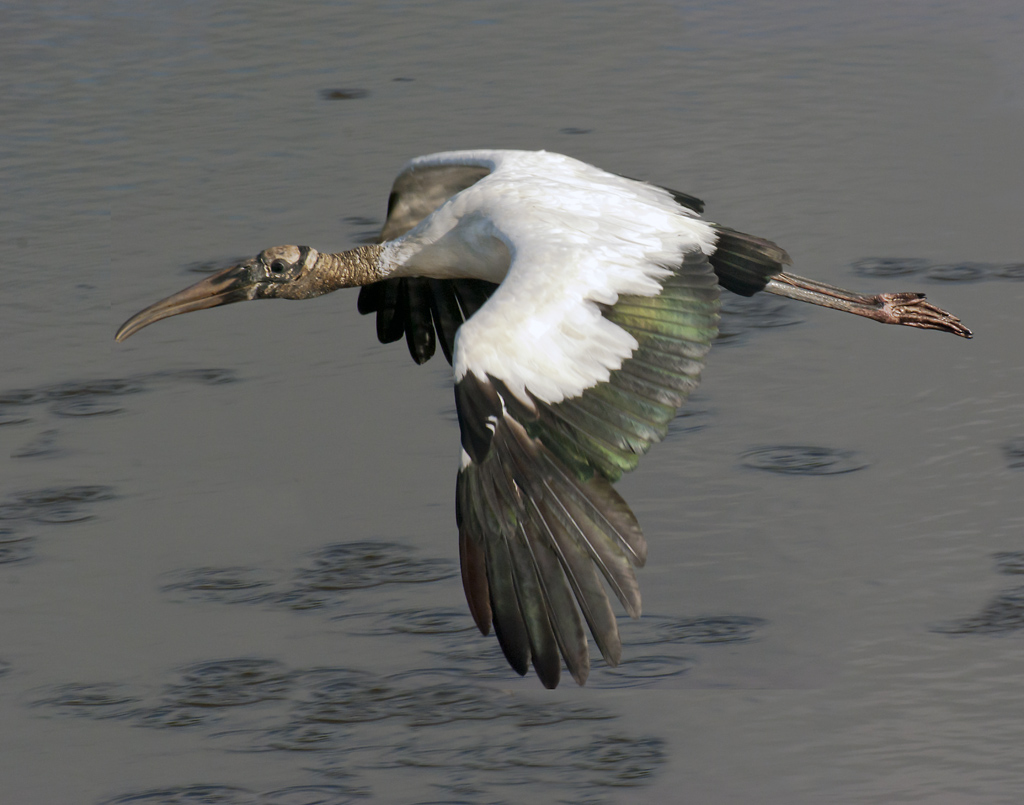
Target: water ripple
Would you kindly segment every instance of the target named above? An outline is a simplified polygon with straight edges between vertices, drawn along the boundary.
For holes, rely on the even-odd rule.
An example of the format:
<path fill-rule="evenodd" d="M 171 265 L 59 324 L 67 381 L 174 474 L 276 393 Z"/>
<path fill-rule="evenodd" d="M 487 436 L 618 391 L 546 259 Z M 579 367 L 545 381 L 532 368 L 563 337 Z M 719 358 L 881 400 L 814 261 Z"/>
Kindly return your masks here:
<path fill-rule="evenodd" d="M 950 282 L 971 282 L 980 280 L 992 275 L 993 266 L 986 264 L 965 262 L 965 263 L 932 266 L 924 273 L 928 278 Z"/>
<path fill-rule="evenodd" d="M 235 707 L 284 698 L 293 685 L 292 675 L 278 661 L 262 659 L 241 658 L 198 663 L 182 670 L 180 682 L 168 688 L 165 697 L 179 706 L 212 707 Z"/>
<path fill-rule="evenodd" d="M 502 781 L 503 787 L 541 783 L 549 794 L 585 783 L 589 787 L 634 787 L 647 783 L 667 758 L 663 740 L 649 736 L 630 736 L 611 733 L 590 736 L 567 734 L 554 741 L 536 735 L 534 740 L 523 736 L 504 736 L 463 739 L 440 745 L 427 742 L 410 741 L 407 745 L 396 747 L 392 753 L 395 765 L 426 770 L 434 769 L 450 774 L 454 771 L 483 773 Z M 570 801 L 579 802 L 582 792 L 575 790 Z M 474 797 L 473 802 L 484 801 Z"/>
<path fill-rule="evenodd" d="M 638 623 L 632 622 L 622 629 L 624 645 L 695 644 L 719 644 L 748 642 L 753 638 L 756 631 L 767 625 L 767 621 L 758 617 L 729 615 L 686 618 L 676 618 L 644 614 Z"/>
<path fill-rule="evenodd" d="M 947 282 L 973 282 L 987 280 L 1024 280 L 1024 264 L 1020 263 L 1001 264 L 967 261 L 955 263 L 936 263 L 920 258 L 889 258 L 871 257 L 855 261 L 852 265 L 854 273 L 868 277 L 921 276 L 929 279 Z"/>
<path fill-rule="evenodd" d="M 441 672 L 409 672 L 386 676 L 350 668 L 290 669 L 273 660 L 244 657 L 193 664 L 177 673 L 177 678 L 151 696 L 115 683 L 61 685 L 41 694 L 33 704 L 55 716 L 128 721 L 135 726 L 166 729 L 203 729 L 227 751 L 293 753 L 317 765 L 309 771 L 331 780 L 328 785 L 302 785 L 262 792 L 232 786 L 195 785 L 130 792 L 108 799 L 105 803 L 259 803 L 285 805 L 344 802 L 392 789 L 399 774 L 411 790 L 448 792 L 437 801 L 485 803 L 506 799 L 510 787 L 532 799 L 542 791 L 547 800 L 594 801 L 605 788 L 644 785 L 666 760 L 663 743 L 657 736 L 627 733 L 618 728 L 616 714 L 578 700 L 553 700 L 550 696 L 504 690 Z M 604 686 L 629 687 L 650 683 L 685 672 L 686 660 L 647 656 L 602 673 Z M 486 720 L 485 730 L 471 725 Z"/>
<path fill-rule="evenodd" d="M 1008 467 L 1012 469 L 1019 469 L 1024 468 L 1024 437 L 1018 437 L 1008 441 L 1003 444 L 1002 449 L 1008 463 Z"/>
<path fill-rule="evenodd" d="M 34 539 L 28 535 L 19 533 L 14 529 L 8 526 L 0 526 L 0 564 L 9 564 L 24 561 L 30 558 L 33 554 Z"/>
<path fill-rule="evenodd" d="M 10 452 L 10 457 L 15 459 L 32 458 L 52 458 L 65 455 L 66 451 L 57 444 L 57 438 L 59 431 L 55 429 L 47 429 L 20 447 Z"/>
<path fill-rule="evenodd" d="M 723 294 L 717 343 L 725 345 L 739 342 L 750 330 L 767 329 L 790 326 L 802 323 L 805 319 L 801 316 L 799 307 L 781 299 L 762 294 L 751 297 L 744 297 L 733 294 Z"/>
<path fill-rule="evenodd" d="M 92 398 L 62 400 L 51 405 L 51 411 L 54 415 L 62 417 L 86 417 L 110 415 L 120 413 L 124 410 L 123 406 Z"/>
<path fill-rule="evenodd" d="M 369 616 L 362 615 L 356 616 L 360 621 L 372 617 L 372 623 L 347 630 L 351 633 L 368 636 L 378 636 L 394 634 L 433 635 L 452 635 L 476 632 L 476 627 L 467 611 L 463 609 L 428 609 L 426 610 L 404 610 Z"/>
<path fill-rule="evenodd" d="M 371 541 L 330 544 L 312 553 L 308 564 L 297 569 L 290 581 L 283 582 L 258 569 L 241 567 L 207 567 L 179 569 L 165 574 L 161 590 L 176 600 L 199 600 L 230 604 L 264 604 L 296 610 L 319 610 L 334 606 L 346 600 L 350 591 L 394 584 L 423 584 L 450 578 L 458 573 L 457 567 L 449 560 L 417 557 L 414 549 L 395 543 Z M 429 616 L 421 612 L 414 617 L 408 614 L 392 616 L 396 620 L 405 618 L 406 628 L 391 631 L 416 632 Z"/>
<path fill-rule="evenodd" d="M 616 667 L 603 666 L 598 673 L 593 673 L 588 681 L 588 686 L 603 689 L 636 688 L 657 686 L 666 680 L 684 675 L 694 666 L 693 660 L 684 657 L 651 655 L 626 658 Z"/>
<path fill-rule="evenodd" d="M 676 415 L 669 423 L 669 439 L 681 433 L 691 433 L 703 429 L 707 424 L 712 412 L 709 408 L 688 406 L 679 410 Z"/>
<path fill-rule="evenodd" d="M 56 715 L 88 718 L 93 719 L 129 719 L 139 714 L 142 698 L 122 685 L 114 683 L 69 683 L 52 688 L 44 695 L 32 701 L 33 707 L 48 708 Z"/>
<path fill-rule="evenodd" d="M 255 569 L 239 567 L 221 568 L 204 567 L 167 572 L 163 577 L 168 580 L 160 586 L 160 590 L 169 595 L 174 601 L 196 600 L 230 604 L 245 603 L 260 603 L 271 599 L 270 591 L 273 585 L 272 581 Z"/>
<path fill-rule="evenodd" d="M 120 378 L 106 378 L 65 382 L 43 385 L 35 388 L 0 391 L 0 426 L 11 426 L 32 422 L 29 410 L 32 406 L 48 405 L 50 414 L 60 417 L 70 418 L 117 414 L 124 408 L 113 400 L 150 390 L 154 386 L 187 383 L 214 385 L 236 381 L 235 374 L 228 370 L 213 368 L 170 370 L 146 373 Z"/>
<path fill-rule="evenodd" d="M 958 635 L 978 634 L 991 635 L 1006 634 L 1024 629 L 1024 586 L 999 593 L 976 614 L 967 618 L 932 627 L 932 631 L 945 634 Z"/>
<path fill-rule="evenodd" d="M 880 258 L 873 257 L 859 259 L 852 264 L 853 271 L 860 276 L 875 277 L 883 277 L 900 276 L 925 273 L 931 265 L 929 261 L 919 258 Z"/>
<path fill-rule="evenodd" d="M 998 572 L 1006 574 L 1024 574 L 1024 551 L 1016 551 L 1014 552 L 1000 552 L 993 555 L 996 561 L 996 567 Z"/>
<path fill-rule="evenodd" d="M 313 554 L 312 566 L 299 572 L 297 586 L 305 589 L 330 591 L 358 589 L 393 583 L 418 583 L 431 582 L 449 578 L 458 571 L 448 560 L 412 558 L 409 547 L 394 543 L 365 541 L 329 545 Z"/>
<path fill-rule="evenodd" d="M 747 467 L 781 474 L 814 476 L 840 474 L 856 471 L 869 466 L 869 462 L 859 458 L 855 451 L 815 446 L 773 446 L 759 448 L 748 451 L 742 455 L 742 464 Z"/>
<path fill-rule="evenodd" d="M 316 785 L 294 786 L 266 792 L 257 792 L 233 786 L 205 785 L 188 785 L 124 794 L 104 801 L 99 805 L 346 805 L 364 801 L 365 791 L 344 786 L 330 785 Z"/>
<path fill-rule="evenodd" d="M 8 502 L 0 504 L 0 520 L 27 520 L 44 524 L 61 524 L 85 521 L 94 516 L 83 509 L 85 505 L 110 500 L 115 497 L 112 487 L 101 485 L 77 485 L 64 487 L 51 487 L 17 494 Z"/>

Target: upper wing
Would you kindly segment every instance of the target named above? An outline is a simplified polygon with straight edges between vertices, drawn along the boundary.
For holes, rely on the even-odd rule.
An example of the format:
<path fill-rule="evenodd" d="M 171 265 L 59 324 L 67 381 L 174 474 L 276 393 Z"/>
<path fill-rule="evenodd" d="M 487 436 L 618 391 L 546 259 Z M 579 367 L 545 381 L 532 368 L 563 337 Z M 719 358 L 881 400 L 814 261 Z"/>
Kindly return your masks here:
<path fill-rule="evenodd" d="M 485 303 L 498 286 L 487 281 L 470 279 L 444 280 L 421 278 L 394 278 L 361 287 L 358 299 L 358 311 L 363 314 L 376 313 L 377 336 L 381 343 L 390 343 L 405 337 L 410 354 L 416 363 L 421 364 L 433 357 L 438 341 L 446 359 L 451 365 L 454 348 L 454 337 L 458 327 Z M 490 166 L 449 164 L 423 165 L 414 163 L 401 172 L 394 182 L 389 198 L 387 216 L 379 241 L 391 240 L 410 230 L 455 194 L 473 185 L 492 171 Z M 696 197 L 668 188 L 664 188 L 680 205 L 697 213 L 703 212 L 704 203 Z"/>
<path fill-rule="evenodd" d="M 381 241 L 394 239 L 413 228 L 455 194 L 471 186 L 491 172 L 493 168 L 480 165 L 441 164 L 423 165 L 413 163 L 401 172 L 395 180 L 389 197 L 387 219 L 381 233 Z"/>
<path fill-rule="evenodd" d="M 599 306 L 605 320 L 627 332 L 638 344 L 618 369 L 575 396 L 548 403 L 528 392 L 525 401 L 502 380 L 468 371 L 456 385 L 456 401 L 465 454 L 457 485 L 457 514 L 464 588 L 474 620 L 484 634 L 492 624 L 509 663 L 522 675 L 532 663 L 546 687 L 557 685 L 562 657 L 577 683 L 583 684 L 590 670 L 584 620 L 608 664 L 616 665 L 622 652 L 616 622 L 598 570 L 632 617 L 640 616 L 640 596 L 633 568 L 644 563 L 647 548 L 636 518 L 610 483 L 634 467 L 652 443 L 664 437 L 677 408 L 698 383 L 705 355 L 717 333 L 718 285 L 708 258 L 697 250 L 687 253 L 681 265 L 661 280 L 657 295 L 620 295 L 614 304 Z"/>
<path fill-rule="evenodd" d="M 361 314 L 377 313 L 377 336 L 383 344 L 405 337 L 409 351 L 416 363 L 421 364 L 433 356 L 438 340 L 447 361 L 452 362 L 455 332 L 490 296 L 497 286 L 490 282 L 469 279 L 441 280 L 422 278 L 394 278 L 364 286 L 359 292 L 358 309 Z M 389 197 L 387 218 L 380 236 L 380 242 L 393 239 L 410 230 L 454 195 L 472 185 L 491 172 L 491 168 L 477 165 L 414 165 L 404 170 L 396 179 Z"/>

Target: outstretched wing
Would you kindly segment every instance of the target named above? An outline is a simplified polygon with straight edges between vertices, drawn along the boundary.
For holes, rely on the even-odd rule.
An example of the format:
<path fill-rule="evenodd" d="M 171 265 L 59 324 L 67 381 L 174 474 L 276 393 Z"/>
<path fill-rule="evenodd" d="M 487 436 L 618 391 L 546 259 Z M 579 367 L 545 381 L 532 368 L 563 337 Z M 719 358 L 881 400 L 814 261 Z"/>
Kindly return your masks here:
<path fill-rule="evenodd" d="M 423 278 L 394 278 L 361 287 L 358 299 L 358 311 L 364 315 L 376 313 L 377 336 L 381 343 L 390 343 L 405 338 L 411 356 L 418 365 L 424 363 L 434 355 L 438 343 L 448 363 L 452 363 L 455 334 L 461 324 L 478 310 L 498 286 L 487 281 L 470 279 L 442 280 Z M 379 238 L 381 242 L 398 237 L 414 227 L 454 195 L 471 186 L 490 173 L 492 168 L 478 165 L 414 165 L 402 171 L 394 182 L 388 201 L 387 217 Z M 734 264 L 723 260 L 727 252 L 720 245 L 718 259 L 713 258 L 713 265 L 723 265 L 725 278 L 722 285 L 746 296 L 763 288 L 768 276 L 761 277 L 742 257 L 735 265 L 743 276 L 738 284 L 729 282 Z M 679 205 L 696 213 L 703 212 L 704 202 L 694 196 L 663 187 Z M 727 230 L 721 230 L 746 238 L 750 237 Z"/>
<path fill-rule="evenodd" d="M 364 286 L 359 293 L 358 306 L 360 314 L 377 313 L 377 335 L 382 344 L 405 338 L 411 355 L 418 364 L 426 362 L 434 353 L 438 342 L 447 361 L 452 362 L 455 334 L 461 324 L 475 313 L 494 292 L 498 286 L 487 281 L 470 279 L 442 280 L 423 278 L 395 278 Z M 792 262 L 785 250 L 768 240 L 713 224 L 717 239 L 716 250 L 709 258 L 719 284 L 730 291 L 748 297 L 764 289 L 768 281 Z M 670 190 L 678 200 L 682 194 Z"/>
<path fill-rule="evenodd" d="M 507 659 L 520 674 L 533 665 L 545 686 L 557 685 L 563 660 L 581 685 L 589 673 L 587 626 L 608 663 L 618 663 L 622 647 L 605 583 L 633 617 L 640 615 L 640 596 L 634 569 L 645 561 L 646 545 L 636 518 L 611 485 L 664 435 L 675 412 L 698 382 L 706 353 L 717 332 L 719 285 L 742 294 L 756 293 L 789 258 L 772 243 L 697 220 L 703 202 L 692 196 L 611 175 L 556 155 L 531 155 L 521 176 L 496 152 L 436 155 L 413 164 L 396 181 L 382 238 L 395 238 L 418 224 L 456 194 L 466 192 L 514 248 L 513 263 L 501 287 L 481 280 L 393 279 L 363 289 L 359 311 L 376 313 L 380 340 L 405 338 L 416 362 L 428 360 L 438 342 L 457 373 L 456 399 L 464 452 L 456 491 L 464 588 L 475 621 L 484 634 L 493 626 Z M 513 164 L 524 157 L 507 151 Z"/>
<path fill-rule="evenodd" d="M 559 682 L 562 657 L 574 679 L 583 685 L 590 670 L 584 621 L 608 664 L 617 665 L 622 651 L 617 626 L 602 577 L 631 616 L 639 617 L 641 601 L 633 567 L 644 565 L 647 547 L 635 516 L 611 485 L 623 472 L 633 469 L 651 444 L 663 438 L 677 409 L 698 383 L 705 356 L 718 331 L 718 282 L 707 256 L 695 249 L 661 281 L 656 295 L 620 295 L 614 304 L 599 306 L 604 319 L 630 334 L 637 345 L 616 371 L 574 396 L 546 403 L 527 388 L 524 401 L 502 380 L 468 371 L 456 385 L 456 400 L 465 457 L 457 481 L 457 508 L 463 581 L 470 610 L 484 635 L 492 624 L 506 657 L 517 672 L 524 675 L 532 663 L 544 686 L 553 687 Z"/>

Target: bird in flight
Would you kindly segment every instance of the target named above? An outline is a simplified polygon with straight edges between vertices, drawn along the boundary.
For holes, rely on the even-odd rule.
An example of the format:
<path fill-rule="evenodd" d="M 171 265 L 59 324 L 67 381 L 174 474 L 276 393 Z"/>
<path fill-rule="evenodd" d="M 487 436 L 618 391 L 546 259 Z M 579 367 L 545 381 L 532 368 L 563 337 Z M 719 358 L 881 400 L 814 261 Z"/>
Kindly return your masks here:
<path fill-rule="evenodd" d="M 636 517 L 612 484 L 668 432 L 669 423 L 699 381 L 706 354 L 717 334 L 720 288 L 748 297 L 762 291 L 849 312 L 878 321 L 971 336 L 960 320 L 914 293 L 860 294 L 787 273 L 790 257 L 774 243 L 702 219 L 703 202 L 687 194 L 604 171 L 566 156 L 540 151 L 473 150 L 418 156 L 395 179 L 380 242 L 335 254 L 295 245 L 273 247 L 146 308 L 126 321 L 116 334 L 118 342 L 164 317 L 245 300 L 313 298 L 342 288 L 360 286 L 358 310 L 374 314 L 382 343 L 405 338 L 414 361 L 424 363 L 440 348 L 453 369 L 462 449 L 456 487 L 456 511 L 463 585 L 471 614 L 484 636 L 492 626 L 510 667 L 523 676 L 532 665 L 545 687 L 558 685 L 563 662 L 577 684 L 585 684 L 590 666 L 585 623 L 606 663 L 620 662 L 622 645 L 605 584 L 634 619 L 642 610 L 635 568 L 644 565 L 648 549 Z"/>

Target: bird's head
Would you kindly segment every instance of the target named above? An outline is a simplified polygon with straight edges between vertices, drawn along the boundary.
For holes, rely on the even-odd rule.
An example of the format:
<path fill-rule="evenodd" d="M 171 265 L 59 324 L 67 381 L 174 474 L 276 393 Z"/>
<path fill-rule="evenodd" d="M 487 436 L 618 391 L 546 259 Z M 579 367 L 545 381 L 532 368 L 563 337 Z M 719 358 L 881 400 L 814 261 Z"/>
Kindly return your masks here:
<path fill-rule="evenodd" d="M 252 258 L 215 274 L 144 309 L 127 320 L 118 330 L 115 337 L 117 341 L 122 341 L 149 324 L 174 315 L 242 301 L 269 298 L 303 299 L 318 295 L 332 289 L 322 286 L 315 270 L 320 257 L 319 252 L 311 247 L 288 245 L 269 248 Z"/>

